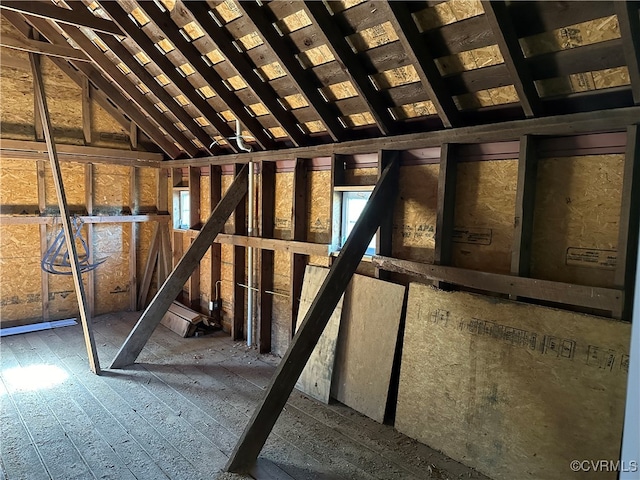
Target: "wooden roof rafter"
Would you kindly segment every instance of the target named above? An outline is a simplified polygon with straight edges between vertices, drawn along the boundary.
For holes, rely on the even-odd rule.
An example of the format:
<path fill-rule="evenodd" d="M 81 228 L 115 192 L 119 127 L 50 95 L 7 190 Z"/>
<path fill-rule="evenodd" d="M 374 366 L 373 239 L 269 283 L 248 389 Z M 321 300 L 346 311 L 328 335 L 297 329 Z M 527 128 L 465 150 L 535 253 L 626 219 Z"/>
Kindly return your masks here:
<path fill-rule="evenodd" d="M 156 49 L 152 40 L 146 35 L 144 31 L 132 22 L 125 11 L 115 2 L 102 2 L 101 7 L 128 36 L 158 67 L 170 80 L 217 131 L 223 137 L 230 137 L 235 134 L 233 129 L 221 118 L 213 107 L 206 100 L 197 93 L 190 82 L 176 71 L 175 65 L 164 55 Z M 237 154 L 238 150 L 233 141 L 229 142 L 228 147 Z"/>
<path fill-rule="evenodd" d="M 112 113 L 113 109 L 110 104 L 116 105 L 121 112 L 126 112 L 127 116 L 147 134 L 151 140 L 157 144 L 168 156 L 175 159 L 180 155 L 181 151 L 177 146 L 160 132 L 156 126 L 116 88 L 92 65 L 86 62 L 72 62 L 73 66 L 93 83 L 101 94 L 97 99 L 104 99 L 103 105 Z M 24 35 L 28 35 L 28 22 L 54 45 L 68 45 L 65 37 L 60 33 L 48 22 L 42 18 L 25 16 L 11 11 L 3 11 L 3 15 Z M 69 73 L 68 69 L 64 69 L 65 62 L 53 56 L 52 60 Z M 77 82 L 81 78 L 71 76 Z M 122 125 L 122 117 L 119 115 L 114 118 L 119 118 Z"/>
<path fill-rule="evenodd" d="M 321 86 L 317 84 L 317 80 L 311 71 L 302 67 L 301 65 L 291 53 L 294 47 L 287 44 L 286 38 L 279 35 L 273 26 L 276 20 L 268 8 L 253 2 L 239 2 L 238 7 L 251 23 L 264 42 L 269 45 L 277 60 L 286 72 L 289 78 L 294 82 L 297 89 L 318 116 L 325 126 L 329 134 L 334 141 L 341 141 L 346 140 L 346 131 L 338 120 L 340 113 L 333 105 L 326 102 L 318 90 Z"/>
<path fill-rule="evenodd" d="M 634 102 L 636 105 L 640 103 L 640 8 L 640 2 L 635 1 L 615 2 L 615 10 L 619 23 L 623 49 L 629 73 Z"/>
<path fill-rule="evenodd" d="M 383 135 L 397 134 L 398 128 L 397 123 L 388 110 L 388 106 L 383 97 L 372 84 L 368 73 L 356 53 L 354 53 L 332 16 L 323 2 L 311 1 L 306 1 L 300 5 L 307 15 L 317 27 L 319 36 L 323 37 L 323 41 L 329 48 L 334 57 L 348 76 L 353 86 L 373 117 L 378 128 Z"/>
<path fill-rule="evenodd" d="M 420 41 L 421 35 L 405 3 L 386 0 L 385 7 L 389 12 L 389 18 L 403 47 L 411 62 L 415 67 L 421 83 L 445 127 L 453 127 L 462 125 L 458 109 L 428 49 L 427 45 Z"/>
<path fill-rule="evenodd" d="M 210 15 L 210 10 L 207 4 L 202 2 L 190 2 L 186 1 L 176 5 L 174 11 L 181 6 L 185 7 L 191 14 L 196 22 L 202 26 L 205 33 L 217 48 L 243 79 L 248 86 L 256 95 L 275 119 L 279 123 L 296 146 L 303 146 L 308 144 L 308 139 L 299 128 L 297 118 L 288 110 L 284 109 L 277 100 L 278 96 L 270 85 L 257 76 L 252 65 L 244 53 L 239 52 L 233 44 L 234 40 L 224 28 L 220 28 Z"/>
<path fill-rule="evenodd" d="M 249 132 L 263 149 L 270 149 L 277 148 L 275 141 L 262 125 L 257 118 L 248 113 L 243 104 L 233 91 L 229 90 L 219 73 L 207 64 L 200 53 L 194 45 L 183 37 L 178 28 L 171 18 L 168 12 L 163 12 L 155 3 L 139 2 L 138 6 L 163 33 L 166 37 L 181 53 L 187 60 L 203 77 L 227 106 L 231 112 Z M 110 2 L 102 2 L 107 5 Z"/>

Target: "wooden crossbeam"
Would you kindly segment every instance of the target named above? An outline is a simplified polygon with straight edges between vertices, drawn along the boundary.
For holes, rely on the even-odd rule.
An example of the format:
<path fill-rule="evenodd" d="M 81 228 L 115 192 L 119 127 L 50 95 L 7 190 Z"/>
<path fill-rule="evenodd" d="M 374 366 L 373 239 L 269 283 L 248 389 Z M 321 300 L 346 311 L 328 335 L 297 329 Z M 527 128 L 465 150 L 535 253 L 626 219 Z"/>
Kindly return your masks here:
<path fill-rule="evenodd" d="M 218 116 L 216 111 L 207 101 L 198 94 L 188 80 L 177 73 L 172 62 L 155 48 L 154 44 L 144 31 L 132 22 L 120 5 L 116 2 L 103 2 L 101 6 L 138 47 L 147 54 L 150 58 L 176 86 L 182 93 L 202 114 L 222 137 L 228 137 L 234 135 L 234 130 Z M 237 151 L 232 142 L 228 145 L 233 151 Z"/>
<path fill-rule="evenodd" d="M 118 352 L 110 367 L 116 369 L 126 367 L 134 362 L 173 301 L 178 295 L 216 236 L 223 228 L 225 223 L 238 204 L 243 200 L 247 192 L 248 184 L 248 167 L 244 166 L 237 176 L 225 195 L 213 211 L 207 221 L 168 277 L 138 321 Z"/>
<path fill-rule="evenodd" d="M 461 126 L 460 115 L 446 84 L 439 71 L 429 50 L 428 45 L 422 39 L 417 27 L 405 2 L 393 1 L 381 3 L 388 10 L 391 23 L 408 58 L 415 67 L 421 83 L 445 127 Z"/>
<path fill-rule="evenodd" d="M 636 1 L 616 1 L 614 3 L 622 40 L 622 44 L 630 79 L 634 102 L 636 105 L 640 104 L 640 2 Z"/>
<path fill-rule="evenodd" d="M 84 27 L 109 34 L 122 35 L 121 30 L 112 22 L 108 20 L 94 16 L 85 7 L 84 11 L 76 11 L 56 6 L 50 2 L 40 1 L 14 1 L 5 0 L 0 4 L 0 8 L 41 18 L 47 20 L 54 20 L 60 24 L 69 25 L 79 27 Z"/>
<path fill-rule="evenodd" d="M 528 117 L 538 116 L 542 111 L 542 106 L 524 55 L 520 46 L 518 37 L 504 1 L 482 1 L 486 18 L 493 33 L 500 51 L 509 70 L 524 113 Z"/>
<path fill-rule="evenodd" d="M 62 220 L 67 250 L 69 254 L 70 265 L 78 304 L 90 368 L 93 373 L 100 374 L 100 365 L 92 329 L 91 316 L 87 301 L 79 264 L 74 232 L 70 217 L 63 180 L 57 156 L 56 148 L 53 138 L 52 129 L 40 66 L 36 59 L 36 54 L 29 53 L 34 82 L 34 89 L 38 104 L 43 125 L 44 135 L 47 144 L 52 174 Z"/>
<path fill-rule="evenodd" d="M 268 82 L 263 82 L 256 74 L 252 65 L 245 54 L 238 51 L 232 43 L 236 41 L 225 28 L 217 24 L 209 14 L 211 10 L 205 2 L 184 2 L 184 6 L 191 11 L 193 16 L 223 55 L 258 97 L 291 139 L 295 146 L 303 146 L 309 143 L 308 139 L 298 127 L 298 122 L 295 116 L 288 110 L 284 109 L 277 100 L 278 95 Z M 295 77 L 290 79 L 295 82 Z M 237 4 L 242 6 L 242 2 Z"/>
<path fill-rule="evenodd" d="M 389 112 L 382 96 L 372 85 L 365 67 L 356 54 L 352 51 L 339 27 L 323 2 L 313 1 L 305 1 L 301 6 L 307 15 L 317 26 L 317 34 L 330 49 L 335 59 L 346 73 L 358 94 L 364 102 L 371 113 L 380 131 L 383 135 L 393 134 L 398 128 L 395 121 Z"/>
<path fill-rule="evenodd" d="M 306 69 L 302 67 L 297 59 L 290 53 L 294 50 L 294 46 L 285 36 L 281 37 L 272 25 L 276 20 L 269 8 L 265 5 L 259 5 L 253 2 L 238 2 L 237 5 L 240 11 L 246 16 L 262 39 L 269 47 L 280 64 L 305 100 L 321 119 L 327 129 L 327 131 L 334 141 L 344 141 L 347 137 L 347 132 L 338 120 L 340 111 L 332 104 L 325 101 L 319 91 L 320 84 L 311 69 Z"/>
<path fill-rule="evenodd" d="M 62 46 L 54 45 L 50 43 L 31 39 L 20 39 L 7 35 L 3 35 L 0 39 L 0 46 L 22 51 L 29 52 L 52 57 L 57 57 L 79 61 L 90 62 L 92 61 L 80 51 L 69 46 Z"/>
<path fill-rule="evenodd" d="M 219 97 L 227 106 L 233 114 L 247 129 L 263 149 L 276 149 L 276 143 L 265 131 L 258 119 L 252 116 L 245 110 L 245 106 L 235 93 L 228 89 L 219 73 L 208 65 L 197 48 L 180 34 L 176 25 L 171 18 L 169 12 L 162 12 L 154 2 L 140 2 L 138 5 L 188 61 L 203 77 L 215 91 Z M 171 72 L 165 71 L 166 76 Z"/>
<path fill-rule="evenodd" d="M 235 447 L 226 466 L 226 470 L 232 472 L 248 472 L 254 464 L 263 446 L 309 358 L 340 298 L 343 294 L 364 254 L 373 236 L 384 218 L 391 215 L 398 189 L 399 161 L 393 161 L 385 170 L 378 182 L 368 202 L 339 255 L 332 266 L 279 365 L 263 397 Z"/>

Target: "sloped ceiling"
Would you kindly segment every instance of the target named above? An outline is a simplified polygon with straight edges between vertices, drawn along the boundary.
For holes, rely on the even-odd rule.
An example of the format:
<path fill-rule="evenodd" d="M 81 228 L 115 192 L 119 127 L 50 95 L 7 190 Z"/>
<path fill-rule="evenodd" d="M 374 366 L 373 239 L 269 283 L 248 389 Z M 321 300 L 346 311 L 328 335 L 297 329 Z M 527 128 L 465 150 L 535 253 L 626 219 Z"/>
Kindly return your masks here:
<path fill-rule="evenodd" d="M 628 106 L 640 103 L 640 27 L 638 2 L 480 2 L 475 0 L 425 1 L 275 1 L 271 2 L 203 1 L 2 1 L 2 14 L 21 34 L 20 38 L 4 38 L 2 45 L 54 55 L 53 60 L 76 81 L 87 76 L 100 102 L 140 127 L 170 158 L 188 158 L 237 152 L 236 119 L 241 123 L 243 140 L 255 150 L 270 150 L 441 129 L 524 118 Z"/>

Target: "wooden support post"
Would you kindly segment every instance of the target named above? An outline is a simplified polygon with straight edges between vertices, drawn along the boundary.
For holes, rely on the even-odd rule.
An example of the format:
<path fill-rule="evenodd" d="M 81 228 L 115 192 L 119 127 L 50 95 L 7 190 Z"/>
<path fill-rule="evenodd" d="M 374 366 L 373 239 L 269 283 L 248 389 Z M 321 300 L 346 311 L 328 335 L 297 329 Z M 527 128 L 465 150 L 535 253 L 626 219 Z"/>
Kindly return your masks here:
<path fill-rule="evenodd" d="M 240 284 L 245 284 L 246 256 L 246 251 L 245 247 L 239 246 L 233 246 L 233 316 L 231 328 L 231 335 L 234 340 L 241 340 L 244 336 L 245 307 L 246 289 Z M 238 235 L 247 235 L 246 201 L 243 200 L 238 203 L 234 213 L 234 233 Z M 241 164 L 236 164 L 235 168 L 236 174 L 243 167 Z"/>
<path fill-rule="evenodd" d="M 172 269 L 172 252 L 170 233 L 170 227 L 168 223 L 160 226 L 160 241 L 158 261 L 158 280 L 157 289 L 159 290 L 166 280 Z M 182 243 L 180 243 L 180 256 L 182 253 Z"/>
<path fill-rule="evenodd" d="M 531 249 L 533 230 L 533 220 L 536 188 L 537 166 L 537 156 L 533 137 L 528 135 L 521 138 L 520 143 L 517 183 L 513 241 L 511 261 L 511 275 L 528 277 L 530 275 Z"/>
<path fill-rule="evenodd" d="M 46 206 L 45 168 L 45 164 L 43 160 L 38 160 L 37 165 L 37 178 L 38 200 L 38 205 L 40 216 L 44 213 Z M 49 294 L 48 273 L 41 269 L 40 268 L 41 278 L 41 289 L 42 313 L 43 321 L 48 321 L 50 316 L 49 309 Z M 47 233 L 47 228 L 46 224 L 42 224 L 39 226 L 40 232 L 40 255 L 43 259 L 48 248 Z"/>
<path fill-rule="evenodd" d="M 237 206 L 244 198 L 247 192 L 248 180 L 247 172 L 248 168 L 244 167 L 239 173 L 222 200 L 218 204 L 183 257 L 157 293 L 121 347 L 112 363 L 110 368 L 122 368 L 133 363 L 138 356 L 153 332 L 191 274 L 194 268 L 200 261 L 215 238 L 222 230 L 226 221 Z"/>
<path fill-rule="evenodd" d="M 266 292 L 273 290 L 274 280 L 274 252 L 270 250 L 260 249 L 259 292 L 259 309 L 258 346 L 260 353 L 267 353 L 271 351 L 271 333 L 273 298 L 271 294 Z M 272 238 L 274 234 L 275 192 L 275 162 L 263 162 L 260 164 L 261 178 L 260 213 L 259 217 L 260 225 L 260 237 L 265 238 Z"/>
<path fill-rule="evenodd" d="M 94 185 L 93 181 L 94 173 L 94 164 L 88 163 L 85 167 L 85 202 L 88 216 L 94 215 Z M 92 316 L 95 314 L 95 307 L 96 303 L 95 292 L 95 270 L 91 269 L 87 274 L 87 302 L 89 306 L 89 310 Z M 89 248 L 89 257 L 88 261 L 92 264 L 94 261 L 94 226 L 91 222 L 86 224 L 87 234 L 87 244 Z"/>
<path fill-rule="evenodd" d="M 138 300 L 137 287 L 137 256 L 138 234 L 138 226 L 137 222 L 132 222 L 130 226 L 129 265 L 129 291 L 130 303 L 129 307 L 130 311 L 137 311 Z M 139 214 L 139 204 L 138 171 L 137 167 L 130 167 L 130 208 L 132 216 Z"/>
<path fill-rule="evenodd" d="M 37 96 L 34 95 L 34 132 L 36 141 L 44 141 L 44 129 L 40 109 L 39 109 Z M 29 37 L 36 39 L 39 37 L 39 33 L 32 28 Z M 41 57 L 39 55 L 35 55 L 34 60 L 40 68 Z"/>
<path fill-rule="evenodd" d="M 350 236 L 330 270 L 276 371 L 260 403 L 231 454 L 226 470 L 232 472 L 248 472 L 252 467 L 309 358 L 339 300 L 351 279 L 382 219 L 387 215 L 391 215 L 398 189 L 398 162 L 392 162 L 383 173 Z"/>
<path fill-rule="evenodd" d="M 376 255 L 392 256 L 392 251 L 393 225 L 394 217 L 391 215 L 384 219 L 380 226 L 376 239 Z M 378 179 L 387 165 L 393 161 L 400 162 L 401 151 L 385 150 L 380 150 L 378 156 Z M 375 272 L 375 277 L 384 280 L 388 280 L 390 275 L 388 271 L 383 270 L 376 267 Z"/>
<path fill-rule="evenodd" d="M 156 222 L 154 227 L 154 231 L 152 235 L 152 240 L 149 249 L 144 271 L 138 294 L 137 303 L 137 309 L 139 310 L 143 308 L 147 297 L 150 286 L 155 265 L 156 265 L 159 256 L 158 254 L 161 242 L 163 226 Z"/>
<path fill-rule="evenodd" d="M 70 258 L 71 267 L 88 356 L 90 368 L 95 374 L 100 374 L 100 366 L 92 330 L 91 317 L 87 302 L 79 265 L 73 229 L 67 204 L 63 181 L 57 156 L 56 147 L 53 138 L 42 75 L 36 54 L 30 53 L 29 55 L 34 81 L 34 87 L 41 118 L 57 196 L 65 234 L 66 243 Z"/>
<path fill-rule="evenodd" d="M 292 240 L 297 241 L 306 241 L 306 236 L 308 219 L 307 210 L 308 191 L 307 187 L 308 175 L 307 164 L 306 160 L 297 158 L 295 166 L 293 186 L 292 215 L 291 224 Z M 291 339 L 294 335 L 296 330 L 296 325 L 304 276 L 305 269 L 308 262 L 308 256 L 297 253 L 292 253 L 290 261 L 291 266 L 290 275 L 290 289 L 289 293 L 291 302 Z"/>
<path fill-rule="evenodd" d="M 454 145 L 445 143 L 441 147 L 440 166 L 438 182 L 437 203 L 434 261 L 435 265 L 450 265 L 452 260 L 452 242 L 454 227 L 454 220 L 457 176 L 457 163 L 454 156 L 455 152 Z M 436 281 L 434 285 L 440 288 L 445 286 Z"/>
<path fill-rule="evenodd" d="M 90 86 L 88 78 L 86 76 L 82 76 L 82 123 L 84 143 L 86 145 L 90 145 L 92 141 L 91 131 L 92 129 L 91 115 L 92 115 L 91 107 Z"/>
<path fill-rule="evenodd" d="M 189 192 L 190 214 L 190 228 L 198 228 L 200 224 L 200 167 L 189 167 Z M 189 279 L 188 284 L 189 295 L 188 299 L 190 308 L 197 311 L 201 311 L 200 298 L 200 267 L 198 263 Z"/>
<path fill-rule="evenodd" d="M 221 244 L 213 242 L 210 248 L 211 252 L 210 271 L 210 287 L 209 296 L 210 300 L 214 300 L 216 297 L 216 283 L 221 280 L 221 270 L 222 266 L 221 259 Z M 210 165 L 210 175 L 209 179 L 210 185 L 210 200 L 211 210 L 219 202 L 222 196 L 221 174 L 221 170 L 220 166 Z"/>
<path fill-rule="evenodd" d="M 159 168 L 157 175 L 156 202 L 156 208 L 158 214 L 165 213 L 169 213 L 168 200 L 168 182 L 167 169 L 163 168 Z"/>
<path fill-rule="evenodd" d="M 637 262 L 640 219 L 640 125 L 632 125 L 627 128 L 627 142 L 624 166 L 621 209 L 617 253 L 617 261 L 615 275 L 615 285 L 624 289 L 624 302 L 620 311 L 613 311 L 614 317 L 626 320 L 631 320 L 633 306 L 636 274 L 635 267 Z"/>

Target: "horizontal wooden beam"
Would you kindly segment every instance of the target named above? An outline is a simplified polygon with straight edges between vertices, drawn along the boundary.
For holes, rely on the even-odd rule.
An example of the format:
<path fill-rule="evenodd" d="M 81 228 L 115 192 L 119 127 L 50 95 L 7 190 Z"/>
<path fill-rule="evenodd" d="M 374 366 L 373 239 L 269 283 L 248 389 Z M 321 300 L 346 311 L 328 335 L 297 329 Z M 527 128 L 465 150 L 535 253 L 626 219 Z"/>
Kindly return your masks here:
<path fill-rule="evenodd" d="M 36 53 L 43 55 L 75 60 L 78 61 L 91 62 L 91 60 L 81 51 L 69 46 L 55 45 L 50 43 L 26 38 L 20 39 L 7 35 L 3 35 L 0 39 L 0 46 L 21 51 Z"/>
<path fill-rule="evenodd" d="M 376 267 L 389 271 L 406 274 L 415 275 L 427 280 L 434 280 L 486 291 L 558 303 L 585 307 L 608 311 L 613 311 L 619 308 L 624 296 L 623 290 L 617 289 L 577 285 L 558 282 L 477 271 L 448 266 L 427 264 L 381 256 L 374 256 L 371 261 Z"/>
<path fill-rule="evenodd" d="M 386 149 L 405 150 L 439 146 L 445 143 L 482 143 L 512 141 L 519 140 L 522 135 L 542 135 L 559 136 L 589 133 L 625 131 L 628 125 L 636 124 L 640 115 L 640 106 L 622 108 L 519 120 L 449 129 L 440 131 L 415 133 L 382 138 L 359 140 L 301 148 L 243 154 L 235 154 L 213 157 L 205 157 L 196 159 L 167 161 L 163 165 L 170 167 L 220 165 L 235 163 L 247 163 L 251 161 L 272 161 L 293 160 L 297 157 L 304 158 L 315 158 L 341 154 L 350 155 L 375 152 Z"/>
<path fill-rule="evenodd" d="M 152 222 L 167 223 L 171 222 L 171 216 L 166 214 L 164 215 L 148 214 L 150 215 L 115 215 L 97 216 L 93 215 L 76 217 L 87 224 L 122 223 Z M 0 216 L 0 225 L 58 225 L 61 221 L 59 216 L 43 216 L 21 215 L 15 215 L 13 216 Z"/>
<path fill-rule="evenodd" d="M 56 147 L 60 161 L 71 161 L 81 163 L 106 163 L 130 166 L 160 168 L 164 157 L 163 154 L 138 151 L 122 150 L 111 148 L 56 144 Z M 45 142 L 22 140 L 2 139 L 0 146 L 0 153 L 3 157 L 3 161 L 8 161 L 12 158 L 43 160 L 47 158 L 47 148 Z"/>
<path fill-rule="evenodd" d="M 301 254 L 305 255 L 326 256 L 330 253 L 330 245 L 326 244 L 320 244 L 297 241 L 264 238 L 225 234 L 219 234 L 215 240 L 216 243 L 229 244 L 236 246 L 240 246 L 259 249 Z"/>

